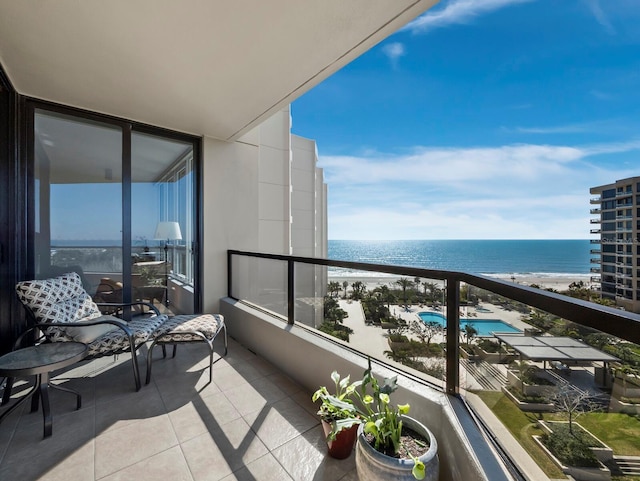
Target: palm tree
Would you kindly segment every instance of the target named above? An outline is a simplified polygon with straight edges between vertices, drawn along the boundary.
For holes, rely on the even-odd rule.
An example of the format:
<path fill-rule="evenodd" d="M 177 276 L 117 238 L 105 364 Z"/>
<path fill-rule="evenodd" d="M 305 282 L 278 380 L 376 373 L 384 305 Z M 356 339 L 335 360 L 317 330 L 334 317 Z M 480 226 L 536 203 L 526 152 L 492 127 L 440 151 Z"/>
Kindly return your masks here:
<path fill-rule="evenodd" d="M 423 283 L 423 285 L 425 294 L 425 296 L 428 289 L 429 293 L 429 297 L 431 301 L 433 301 L 436 293 L 437 293 L 438 288 L 436 284 L 432 282 L 427 281 Z"/>
<path fill-rule="evenodd" d="M 467 323 L 465 326 L 464 333 L 466 340 L 466 344 L 468 347 L 470 342 L 478 333 L 478 332 L 475 327 L 471 324 Z"/>
<path fill-rule="evenodd" d="M 387 307 L 389 310 L 390 306 L 390 291 L 388 285 L 384 285 L 379 288 L 379 291 L 384 302 L 385 300 L 386 302 Z"/>
<path fill-rule="evenodd" d="M 354 300 L 358 300 L 362 298 L 363 295 L 366 288 L 365 284 L 361 281 L 356 281 L 351 285 L 352 289 L 352 297 Z"/>
<path fill-rule="evenodd" d="M 344 291 L 343 298 L 346 299 L 347 295 L 347 289 L 349 284 L 348 281 L 344 280 L 342 284 L 343 288 L 343 293 Z"/>
<path fill-rule="evenodd" d="M 395 283 L 398 284 L 402 289 L 403 293 L 403 297 L 405 305 L 407 304 L 407 294 L 406 292 L 409 287 L 413 284 L 413 282 L 407 278 L 402 277 Z"/>
<path fill-rule="evenodd" d="M 330 283 L 329 281 L 327 288 L 332 297 L 337 297 L 341 288 L 340 283 L 335 281 L 331 281 Z"/>

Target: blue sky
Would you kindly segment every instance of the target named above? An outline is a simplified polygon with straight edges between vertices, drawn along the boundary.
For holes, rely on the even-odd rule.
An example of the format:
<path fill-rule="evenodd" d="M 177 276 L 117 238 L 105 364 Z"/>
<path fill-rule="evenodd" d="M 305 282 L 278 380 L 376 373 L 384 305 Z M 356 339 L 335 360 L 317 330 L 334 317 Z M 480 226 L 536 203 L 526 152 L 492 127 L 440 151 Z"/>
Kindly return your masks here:
<path fill-rule="evenodd" d="M 320 162 L 328 185 L 329 239 L 585 239 L 590 237 L 589 188 L 640 174 L 640 0 L 445 0 L 292 103 L 293 133 L 317 140 Z"/>

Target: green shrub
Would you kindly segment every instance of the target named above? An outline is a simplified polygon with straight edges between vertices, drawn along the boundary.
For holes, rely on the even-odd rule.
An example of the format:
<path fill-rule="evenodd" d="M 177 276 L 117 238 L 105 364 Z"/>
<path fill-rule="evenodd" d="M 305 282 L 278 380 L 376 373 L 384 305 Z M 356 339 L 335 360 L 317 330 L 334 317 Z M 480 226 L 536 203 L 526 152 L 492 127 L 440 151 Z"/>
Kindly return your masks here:
<path fill-rule="evenodd" d="M 539 375 L 539 369 L 535 366 L 531 366 L 523 371 L 521 374 L 521 380 L 527 384 L 531 385 L 554 386 L 555 384 L 551 381 Z"/>
<path fill-rule="evenodd" d="M 544 404 L 548 402 L 548 399 L 542 396 L 525 396 L 521 389 L 511 386 L 507 388 L 511 394 L 517 399 L 521 402 L 530 403 L 540 404 Z"/>
<path fill-rule="evenodd" d="M 574 433 L 570 432 L 567 424 L 554 424 L 552 433 L 543 435 L 542 442 L 552 454 L 558 458 L 565 465 L 584 467 L 595 467 L 599 466 L 599 462 L 585 441 L 585 438 L 590 436 L 579 428 L 574 428 Z"/>
<path fill-rule="evenodd" d="M 478 342 L 478 346 L 483 350 L 486 352 L 494 353 L 499 351 L 499 344 L 496 342 L 491 341 L 487 339 L 480 339 Z"/>

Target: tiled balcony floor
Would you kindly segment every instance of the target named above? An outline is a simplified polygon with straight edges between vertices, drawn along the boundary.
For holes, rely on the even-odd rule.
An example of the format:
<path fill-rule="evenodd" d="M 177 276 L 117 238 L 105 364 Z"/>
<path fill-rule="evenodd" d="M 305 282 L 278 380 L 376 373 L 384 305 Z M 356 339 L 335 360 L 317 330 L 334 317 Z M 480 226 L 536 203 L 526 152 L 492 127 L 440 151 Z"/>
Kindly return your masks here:
<path fill-rule="evenodd" d="M 111 358 L 81 363 L 63 373 L 56 373 L 55 382 L 74 388 L 82 394 L 82 409 L 75 411 L 75 398 L 67 393 L 51 391 L 53 417 L 53 437 L 42 439 L 42 412 L 30 413 L 30 403 L 9 416 L 0 426 L 0 480 L 139 480 L 252 481 L 357 480 L 353 453 L 348 459 L 340 461 L 328 457 L 322 431 L 309 393 L 264 360 L 230 339 L 228 356 L 220 357 L 222 341 L 217 340 L 213 382 L 208 384 L 208 356 L 206 345 L 198 344 L 180 346 L 176 358 L 161 359 L 161 349 L 155 349 L 152 382 L 135 393 L 129 355 L 121 355 L 116 362 Z M 139 359 L 143 378 L 146 349 L 142 350 Z"/>

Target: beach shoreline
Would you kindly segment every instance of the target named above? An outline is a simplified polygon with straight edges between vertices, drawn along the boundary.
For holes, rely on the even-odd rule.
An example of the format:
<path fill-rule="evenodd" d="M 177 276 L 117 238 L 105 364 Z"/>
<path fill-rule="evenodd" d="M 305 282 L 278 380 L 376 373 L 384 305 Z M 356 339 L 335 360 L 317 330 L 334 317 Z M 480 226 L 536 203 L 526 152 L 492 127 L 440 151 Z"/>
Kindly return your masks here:
<path fill-rule="evenodd" d="M 553 289 L 557 291 L 562 291 L 569 290 L 569 284 L 583 282 L 587 288 L 592 287 L 591 278 L 591 274 L 553 273 L 504 273 L 500 274 L 489 274 L 484 276 L 507 282 L 513 282 L 521 285 L 528 286 L 535 285 L 542 289 Z M 385 285 L 398 288 L 396 282 L 402 277 L 412 280 L 416 279 L 408 276 L 385 275 L 383 274 L 375 275 L 366 273 L 362 275 L 354 274 L 343 274 L 333 275 L 329 271 L 328 278 L 328 282 L 338 282 L 341 286 L 345 280 L 350 288 L 353 283 L 359 281 L 365 284 L 368 290 Z M 444 281 L 424 278 L 421 278 L 422 282 L 432 282 L 436 284 L 442 284 Z"/>

